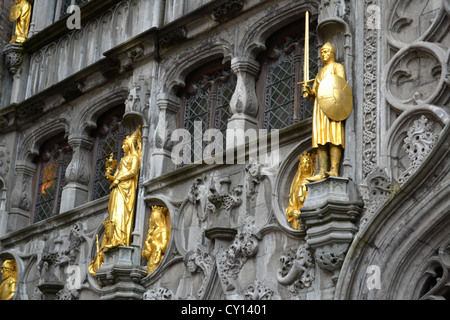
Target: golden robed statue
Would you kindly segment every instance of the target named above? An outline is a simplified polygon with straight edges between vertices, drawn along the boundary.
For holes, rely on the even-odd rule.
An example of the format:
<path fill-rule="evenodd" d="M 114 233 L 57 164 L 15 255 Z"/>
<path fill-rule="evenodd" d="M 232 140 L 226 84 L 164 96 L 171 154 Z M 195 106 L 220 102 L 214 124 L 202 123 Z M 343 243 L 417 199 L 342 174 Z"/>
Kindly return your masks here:
<path fill-rule="evenodd" d="M 33 1 L 31 0 L 15 0 L 15 4 L 11 7 L 10 12 L 10 21 L 15 22 L 15 33 L 10 42 L 11 43 L 17 42 L 20 43 L 24 42 L 27 39 L 28 35 L 29 28 L 32 9 L 32 5 Z"/>
<path fill-rule="evenodd" d="M 170 214 L 167 207 L 153 206 L 149 222 L 149 229 L 142 256 L 148 261 L 147 266 L 147 273 L 151 274 L 156 268 L 162 260 L 169 244 L 171 228 Z"/>
<path fill-rule="evenodd" d="M 16 290 L 17 280 L 17 265 L 15 260 L 5 260 L 1 268 L 2 277 L 1 278 L 2 281 L 0 285 L 0 300 L 12 300 L 14 296 Z"/>
<path fill-rule="evenodd" d="M 343 65 L 335 61 L 336 51 L 332 44 L 328 42 L 321 47 L 320 52 L 320 58 L 324 65 L 317 74 L 312 89 L 308 84 L 310 81 L 308 77 L 309 69 L 305 62 L 305 79 L 302 87 L 303 97 L 311 99 L 314 103 L 312 126 L 312 148 L 317 149 L 317 153 L 319 168 L 319 172 L 314 176 L 308 179 L 310 182 L 322 180 L 329 176 L 338 176 L 340 163 L 343 149 L 345 148 L 344 121 L 350 114 L 353 106 L 353 101 L 351 89 L 346 81 L 345 71 Z M 309 59 L 309 45 L 307 44 L 308 36 L 305 36 L 305 61 Z M 309 25 L 308 14 L 306 24 Z"/>
<path fill-rule="evenodd" d="M 114 174 L 110 174 L 117 162 L 111 158 L 106 160 L 106 168 L 105 177 L 111 183 L 110 190 L 111 190 L 108 207 L 109 217 L 104 223 L 105 229 L 105 233 L 99 247 L 97 235 L 97 255 L 91 263 L 89 267 L 89 272 L 94 276 L 103 263 L 104 257 L 103 253 L 109 249 L 121 246 L 129 246 L 131 242 L 135 209 L 137 190 L 142 153 L 141 125 L 139 127 L 132 135 L 125 138 L 122 144 L 123 151 L 126 155 L 122 157 Z"/>
<path fill-rule="evenodd" d="M 299 161 L 298 170 L 292 182 L 290 190 L 289 200 L 289 204 L 286 210 L 286 217 L 292 228 L 299 230 L 301 229 L 299 219 L 300 213 L 300 209 L 302 208 L 307 197 L 307 189 L 305 184 L 309 182 L 307 179 L 312 177 L 314 174 L 316 166 L 316 159 L 315 154 L 310 154 L 305 151 L 302 156 L 298 157 Z"/>

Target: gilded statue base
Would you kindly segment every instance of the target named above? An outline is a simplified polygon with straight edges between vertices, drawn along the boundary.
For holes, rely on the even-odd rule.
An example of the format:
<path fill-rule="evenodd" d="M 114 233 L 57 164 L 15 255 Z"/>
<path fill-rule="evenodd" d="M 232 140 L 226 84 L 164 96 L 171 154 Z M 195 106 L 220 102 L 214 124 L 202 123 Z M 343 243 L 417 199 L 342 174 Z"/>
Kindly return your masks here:
<path fill-rule="evenodd" d="M 333 298 L 333 294 L 342 264 L 349 247 L 358 229 L 358 222 L 363 210 L 363 203 L 358 195 L 356 187 L 351 179 L 340 177 L 333 177 L 331 176 L 323 180 L 306 184 L 308 191 L 308 197 L 305 202 L 300 217 L 301 223 L 305 226 L 307 238 L 307 243 L 314 253 L 315 259 L 321 270 L 321 281 L 322 299 Z"/>
<path fill-rule="evenodd" d="M 101 287 L 101 300 L 119 300 L 123 299 L 134 300 L 141 300 L 145 290 L 143 286 L 139 283 L 142 278 L 146 276 L 146 271 L 145 267 L 141 267 L 138 262 L 139 254 L 138 248 L 130 247 L 121 246 L 104 251 L 104 262 L 101 268 L 96 273 L 96 277 Z"/>

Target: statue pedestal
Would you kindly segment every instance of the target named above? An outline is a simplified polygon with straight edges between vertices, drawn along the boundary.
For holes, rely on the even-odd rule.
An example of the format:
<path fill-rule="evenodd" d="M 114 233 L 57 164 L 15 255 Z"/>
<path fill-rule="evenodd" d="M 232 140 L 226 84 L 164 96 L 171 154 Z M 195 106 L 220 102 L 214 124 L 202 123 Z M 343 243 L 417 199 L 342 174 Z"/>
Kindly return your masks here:
<path fill-rule="evenodd" d="M 330 177 L 320 181 L 307 184 L 308 196 L 301 211 L 300 219 L 303 227 L 306 231 L 307 239 L 307 243 L 314 252 L 315 260 L 319 266 L 321 271 L 320 278 L 321 286 L 320 290 L 323 294 L 322 299 L 333 299 L 334 295 L 334 289 L 344 260 L 348 249 L 358 228 L 358 222 L 363 210 L 363 202 L 358 198 L 355 185 L 350 179 L 338 177 Z"/>
<path fill-rule="evenodd" d="M 141 267 L 138 263 L 137 255 L 139 251 L 132 247 L 126 247 L 121 246 L 104 251 L 104 262 L 101 268 L 96 273 L 98 279 L 102 287 L 102 293 L 101 300 L 119 300 L 123 299 L 136 300 L 141 300 L 145 289 L 140 283 L 141 279 L 146 276 L 146 272 L 145 267 Z"/>

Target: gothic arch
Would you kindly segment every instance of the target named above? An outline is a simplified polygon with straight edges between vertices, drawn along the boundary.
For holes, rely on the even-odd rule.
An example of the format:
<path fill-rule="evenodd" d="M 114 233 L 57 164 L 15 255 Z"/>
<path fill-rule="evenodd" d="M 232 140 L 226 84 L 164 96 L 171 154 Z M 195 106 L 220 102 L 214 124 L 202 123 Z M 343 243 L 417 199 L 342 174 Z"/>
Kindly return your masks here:
<path fill-rule="evenodd" d="M 318 5 L 316 1 L 312 1 L 304 3 L 300 3 L 295 1 L 284 7 L 280 8 L 269 15 L 267 15 L 258 20 L 255 24 L 247 27 L 248 32 L 243 37 L 244 41 L 241 47 L 242 52 L 237 53 L 238 54 L 251 57 L 255 60 L 259 53 L 267 49 L 265 45 L 267 39 L 278 30 L 301 18 L 308 9 L 312 16 L 316 16 L 318 11 Z"/>
<path fill-rule="evenodd" d="M 42 143 L 54 136 L 62 132 L 66 135 L 68 135 L 70 126 L 70 121 L 63 116 L 56 118 L 52 118 L 48 120 L 40 126 L 35 127 L 29 131 L 22 133 L 23 141 L 19 142 L 20 146 L 18 154 L 18 160 L 28 162 L 32 162 L 34 157 L 39 154 L 39 149 Z"/>
<path fill-rule="evenodd" d="M 125 101 L 128 96 L 129 89 L 126 87 L 119 87 L 112 90 L 105 91 L 95 95 L 93 99 L 89 99 L 81 109 L 81 110 L 74 122 L 74 125 L 71 126 L 71 134 L 84 134 L 93 129 L 97 128 L 97 121 L 99 117 L 112 107 L 125 102 Z"/>
<path fill-rule="evenodd" d="M 231 60 L 230 51 L 230 46 L 227 42 L 219 40 L 213 44 L 209 42 L 200 44 L 193 48 L 188 53 L 184 52 L 183 55 L 177 55 L 173 58 L 169 58 L 162 62 L 161 66 L 162 74 L 161 78 L 162 80 L 163 92 L 170 95 L 176 96 L 178 89 L 185 87 L 185 80 L 187 75 L 194 70 L 204 64 L 219 58 L 223 58 L 224 61 Z"/>
<path fill-rule="evenodd" d="M 448 230 L 450 226 L 450 220 L 449 155 L 450 151 L 447 147 L 450 136 L 450 126 L 446 125 L 436 145 L 429 155 L 426 162 L 402 185 L 396 186 L 387 202 L 369 219 L 368 223 L 361 227 L 350 248 L 343 265 L 336 289 L 335 299 L 415 299 L 423 297 L 427 293 L 424 287 L 427 278 L 433 277 L 431 273 L 426 274 L 431 261 L 441 254 L 448 244 Z M 379 289 L 371 289 L 367 286 L 369 265 L 379 267 L 381 279 Z M 448 262 L 444 260 L 443 265 Z"/>

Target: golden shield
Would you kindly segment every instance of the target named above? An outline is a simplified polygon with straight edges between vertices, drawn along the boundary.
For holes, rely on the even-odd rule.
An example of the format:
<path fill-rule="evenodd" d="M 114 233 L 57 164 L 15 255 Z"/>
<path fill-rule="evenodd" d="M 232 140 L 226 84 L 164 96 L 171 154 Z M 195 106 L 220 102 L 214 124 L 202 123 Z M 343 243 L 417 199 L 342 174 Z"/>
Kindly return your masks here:
<path fill-rule="evenodd" d="M 18 5 L 13 5 L 10 10 L 10 18 L 9 16 L 10 21 L 15 21 L 20 17 L 21 13 L 21 7 Z"/>
<path fill-rule="evenodd" d="M 334 121 L 342 121 L 348 118 L 352 110 L 353 104 L 352 90 L 345 79 L 336 75 L 328 75 L 320 84 L 318 92 L 318 103 L 320 108 L 328 118 Z"/>

